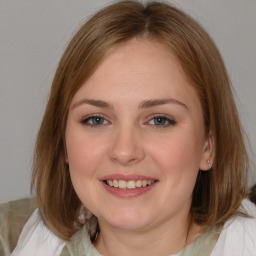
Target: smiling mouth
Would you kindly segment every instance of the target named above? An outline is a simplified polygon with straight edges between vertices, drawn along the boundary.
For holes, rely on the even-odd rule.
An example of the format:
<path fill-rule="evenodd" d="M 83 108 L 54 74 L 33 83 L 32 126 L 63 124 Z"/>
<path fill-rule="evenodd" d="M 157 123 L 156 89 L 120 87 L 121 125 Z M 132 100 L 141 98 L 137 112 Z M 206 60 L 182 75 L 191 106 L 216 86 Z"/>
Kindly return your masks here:
<path fill-rule="evenodd" d="M 131 180 L 127 181 L 123 180 L 119 180 L 113 179 L 115 180 L 104 180 L 103 182 L 107 185 L 111 187 L 113 187 L 125 190 L 129 190 L 139 188 L 146 187 L 150 186 L 156 182 L 156 180 Z"/>

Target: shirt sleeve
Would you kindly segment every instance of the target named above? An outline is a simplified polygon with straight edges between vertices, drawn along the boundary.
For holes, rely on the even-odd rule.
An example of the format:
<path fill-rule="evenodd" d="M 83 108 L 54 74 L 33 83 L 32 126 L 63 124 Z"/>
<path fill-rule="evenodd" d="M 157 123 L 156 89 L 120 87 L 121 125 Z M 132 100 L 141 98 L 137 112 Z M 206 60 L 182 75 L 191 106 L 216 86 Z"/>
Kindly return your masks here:
<path fill-rule="evenodd" d="M 18 243 L 11 256 L 46 256 L 44 255 L 51 256 L 59 256 L 62 250 L 66 243 L 52 233 L 44 224 L 42 220 L 38 209 L 36 209 L 31 216 L 25 225 L 19 238 Z"/>
<path fill-rule="evenodd" d="M 246 217 L 238 216 L 234 217 L 229 221 L 225 224 L 211 255 L 212 256 L 255 256 L 256 254 L 256 206 L 247 200 L 244 200 L 241 210 L 247 213 L 251 217 Z"/>

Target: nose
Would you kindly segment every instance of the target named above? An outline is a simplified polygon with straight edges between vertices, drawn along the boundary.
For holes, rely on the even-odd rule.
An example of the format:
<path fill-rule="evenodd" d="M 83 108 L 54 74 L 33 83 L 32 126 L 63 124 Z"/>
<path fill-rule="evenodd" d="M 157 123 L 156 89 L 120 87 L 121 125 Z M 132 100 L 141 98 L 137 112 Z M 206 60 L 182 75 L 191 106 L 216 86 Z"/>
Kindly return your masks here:
<path fill-rule="evenodd" d="M 110 156 L 111 160 L 122 165 L 132 165 L 138 163 L 144 159 L 145 155 L 142 138 L 139 133 L 135 128 L 129 127 L 131 128 L 125 127 L 117 129 L 117 130 L 114 135 L 114 138 L 112 142 Z"/>

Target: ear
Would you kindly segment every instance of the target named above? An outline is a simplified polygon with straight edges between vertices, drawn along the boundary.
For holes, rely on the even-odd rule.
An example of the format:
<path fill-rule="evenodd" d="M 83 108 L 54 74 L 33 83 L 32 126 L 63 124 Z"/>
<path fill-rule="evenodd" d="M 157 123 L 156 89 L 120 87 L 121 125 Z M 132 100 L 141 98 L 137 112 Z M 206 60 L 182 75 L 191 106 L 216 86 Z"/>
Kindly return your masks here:
<path fill-rule="evenodd" d="M 207 171 L 211 169 L 214 161 L 215 153 L 215 148 L 213 134 L 212 136 L 211 131 L 207 136 L 205 140 L 204 145 L 202 150 L 202 154 L 200 164 L 200 170 L 205 171 Z"/>

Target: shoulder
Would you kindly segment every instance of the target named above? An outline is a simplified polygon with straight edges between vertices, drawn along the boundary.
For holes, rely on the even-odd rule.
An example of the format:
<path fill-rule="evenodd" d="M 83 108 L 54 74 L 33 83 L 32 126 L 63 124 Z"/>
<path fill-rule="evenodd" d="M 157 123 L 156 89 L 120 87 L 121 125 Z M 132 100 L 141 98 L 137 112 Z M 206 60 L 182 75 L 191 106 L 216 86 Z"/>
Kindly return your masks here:
<path fill-rule="evenodd" d="M 31 216 L 28 221 L 25 225 L 23 229 L 17 245 L 15 249 L 12 254 L 12 256 L 31 256 L 29 255 L 38 256 L 58 256 L 61 252 L 64 246 L 65 246 L 65 242 L 60 239 L 51 232 L 44 224 L 41 218 L 40 213 L 38 209 L 36 209 Z"/>
<path fill-rule="evenodd" d="M 34 209 L 34 202 L 33 198 L 24 198 L 0 204 L 0 255 L 10 255 L 16 245 L 21 232 L 30 215 L 31 215 Z"/>
<path fill-rule="evenodd" d="M 251 217 L 236 216 L 232 217 L 229 221 L 227 221 L 222 230 L 212 253 L 211 256 L 255 256 L 256 248 L 256 206 L 247 199 L 243 201 L 243 202 L 240 208 L 240 212 L 246 213 Z"/>

